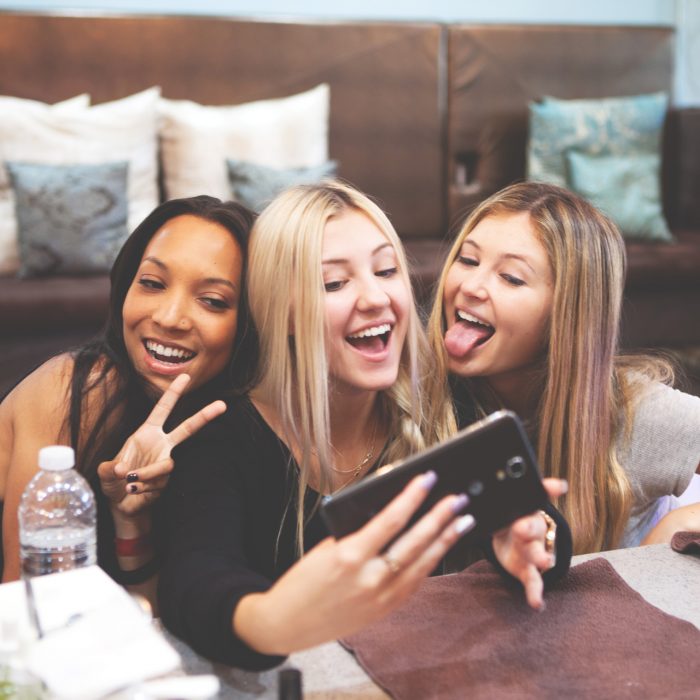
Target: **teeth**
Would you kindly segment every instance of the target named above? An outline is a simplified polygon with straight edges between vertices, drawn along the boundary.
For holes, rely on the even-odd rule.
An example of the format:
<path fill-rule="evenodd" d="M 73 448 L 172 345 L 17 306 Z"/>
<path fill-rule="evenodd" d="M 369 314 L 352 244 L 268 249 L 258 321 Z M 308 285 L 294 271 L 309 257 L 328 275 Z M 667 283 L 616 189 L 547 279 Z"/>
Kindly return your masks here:
<path fill-rule="evenodd" d="M 391 326 L 388 322 L 371 328 L 366 329 L 356 334 L 350 335 L 349 338 L 357 339 L 376 336 L 385 334 L 391 330 Z"/>
<path fill-rule="evenodd" d="M 489 324 L 484 322 L 472 315 L 460 310 L 457 311 L 457 316 L 459 319 L 480 325 L 490 329 L 494 327 Z"/>
<path fill-rule="evenodd" d="M 195 353 L 181 349 L 163 345 L 152 341 L 146 341 L 145 345 L 148 351 L 161 356 L 162 357 L 172 357 L 180 359 L 189 359 L 194 356 Z"/>

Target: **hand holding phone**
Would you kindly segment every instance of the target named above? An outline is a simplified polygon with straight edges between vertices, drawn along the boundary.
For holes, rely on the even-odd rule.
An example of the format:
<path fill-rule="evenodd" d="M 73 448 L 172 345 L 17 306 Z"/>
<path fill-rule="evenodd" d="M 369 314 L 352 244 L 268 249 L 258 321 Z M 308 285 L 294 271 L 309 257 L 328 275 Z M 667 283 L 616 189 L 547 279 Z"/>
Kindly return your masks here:
<path fill-rule="evenodd" d="M 511 411 L 499 411 L 464 429 L 448 440 L 410 457 L 398 465 L 380 468 L 375 474 L 326 498 L 322 506 L 322 515 L 332 535 L 339 538 L 356 531 L 391 501 L 414 476 L 429 470 L 436 472 L 438 479 L 436 485 L 407 527 L 414 523 L 438 501 L 448 494 L 466 494 L 470 500 L 461 513 L 470 513 L 476 519 L 476 526 L 465 536 L 473 540 L 485 538 L 523 516 L 542 508 L 548 499 L 541 480 L 534 452 L 519 418 Z"/>

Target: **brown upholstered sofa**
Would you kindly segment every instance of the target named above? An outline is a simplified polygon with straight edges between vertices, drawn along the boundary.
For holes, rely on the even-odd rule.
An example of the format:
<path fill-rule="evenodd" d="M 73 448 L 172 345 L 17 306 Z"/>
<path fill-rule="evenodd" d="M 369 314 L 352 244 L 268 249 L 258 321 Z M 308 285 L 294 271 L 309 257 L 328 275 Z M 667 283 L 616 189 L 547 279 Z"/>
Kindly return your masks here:
<path fill-rule="evenodd" d="M 501 187 L 524 177 L 528 101 L 547 94 L 559 97 L 597 97 L 671 90 L 673 32 L 669 28 L 481 26 L 399 23 L 294 24 L 185 17 L 81 17 L 4 13 L 0 15 L 0 63 L 13 69 L 0 71 L 0 93 L 52 102 L 89 91 L 95 104 L 160 84 L 164 97 L 189 99 L 204 104 L 233 104 L 293 94 L 327 81 L 331 88 L 330 156 L 339 162 L 339 175 L 373 195 L 386 210 L 410 251 L 419 298 L 426 304 L 451 234 L 470 207 Z M 679 243 L 672 245 L 630 243 L 624 334 L 627 347 L 700 347 L 700 109 L 670 111 L 664 141 L 664 209 Z M 58 278 L 27 280 L 0 277 L 0 392 L 42 359 L 93 334 L 103 322 L 108 292 L 107 277 Z"/>

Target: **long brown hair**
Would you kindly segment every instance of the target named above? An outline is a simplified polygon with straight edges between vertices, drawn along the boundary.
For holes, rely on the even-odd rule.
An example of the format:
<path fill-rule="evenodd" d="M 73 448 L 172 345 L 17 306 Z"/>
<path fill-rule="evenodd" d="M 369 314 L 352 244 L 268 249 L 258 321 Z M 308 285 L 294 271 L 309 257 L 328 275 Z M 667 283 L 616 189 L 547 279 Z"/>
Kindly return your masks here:
<path fill-rule="evenodd" d="M 634 380 L 639 371 L 658 380 L 673 377 L 669 365 L 655 358 L 618 356 L 621 308 L 626 268 L 625 244 L 616 226 L 589 203 L 563 188 L 542 183 L 528 182 L 513 185 L 488 198 L 467 218 L 458 235 L 441 274 L 429 323 L 429 334 L 436 360 L 435 384 L 428 397 L 447 381 L 448 368 L 443 339 L 445 328 L 443 301 L 446 275 L 464 240 L 486 217 L 528 212 L 533 229 L 546 251 L 554 279 L 552 308 L 533 434 L 537 444 L 538 457 L 545 475 L 568 479 L 570 491 L 559 505 L 571 526 L 575 553 L 597 551 L 618 544 L 629 516 L 633 495 L 626 475 L 617 458 L 616 446 L 625 425 L 629 427 L 634 401 L 642 385 Z M 476 400 L 485 400 L 479 381 L 467 380 Z"/>

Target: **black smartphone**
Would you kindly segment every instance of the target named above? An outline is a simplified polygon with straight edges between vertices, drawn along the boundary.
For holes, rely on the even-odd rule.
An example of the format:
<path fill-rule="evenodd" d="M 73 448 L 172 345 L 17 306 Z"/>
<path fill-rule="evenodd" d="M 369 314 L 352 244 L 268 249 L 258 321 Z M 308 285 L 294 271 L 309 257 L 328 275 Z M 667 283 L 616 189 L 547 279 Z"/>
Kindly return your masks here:
<path fill-rule="evenodd" d="M 430 470 L 437 472 L 438 481 L 407 527 L 414 523 L 445 495 L 467 493 L 469 502 L 462 512 L 473 514 L 477 525 L 464 537 L 475 540 L 485 538 L 519 518 L 544 507 L 549 500 L 542 484 L 535 454 L 522 424 L 516 413 L 503 410 L 494 413 L 464 429 L 448 440 L 410 457 L 396 465 L 387 465 L 363 480 L 323 499 L 322 515 L 331 534 L 339 538 L 356 531 L 380 511 L 417 475 Z"/>

